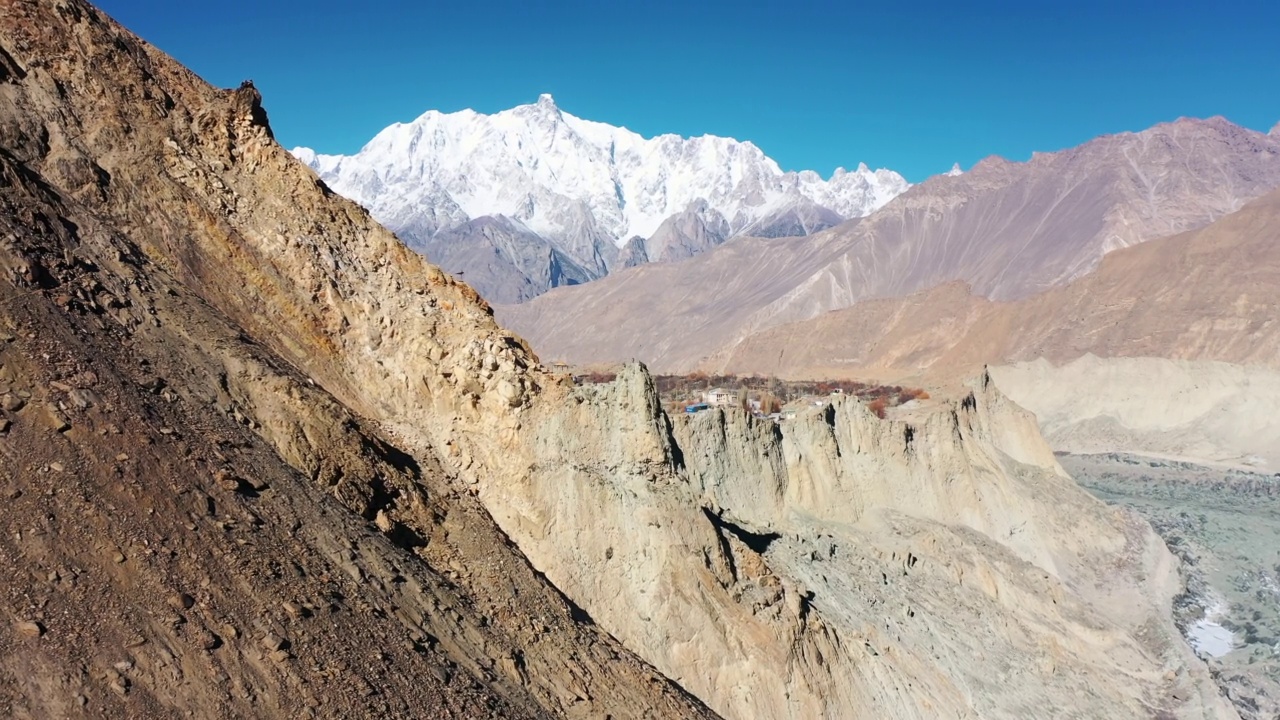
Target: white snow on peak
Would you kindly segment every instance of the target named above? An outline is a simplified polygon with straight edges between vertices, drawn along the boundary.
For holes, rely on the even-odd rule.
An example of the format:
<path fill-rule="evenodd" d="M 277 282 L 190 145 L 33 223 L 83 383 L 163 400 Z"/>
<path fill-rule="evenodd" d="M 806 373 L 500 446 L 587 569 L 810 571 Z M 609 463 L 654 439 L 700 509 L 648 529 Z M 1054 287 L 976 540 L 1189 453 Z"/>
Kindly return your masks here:
<path fill-rule="evenodd" d="M 317 163 L 318 157 L 317 153 L 310 148 L 304 147 L 296 147 L 290 152 L 298 159 L 309 166 L 311 166 Z"/>
<path fill-rule="evenodd" d="M 953 167 L 945 174 L 952 177 L 961 175 L 965 172 L 961 168 L 960 164 L 958 162 L 953 164 Z"/>
<path fill-rule="evenodd" d="M 701 199 L 727 219 L 733 232 L 759 219 L 783 197 L 799 195 L 848 219 L 873 212 L 910 186 L 902 176 L 890 170 L 871 170 L 861 163 L 855 171 L 838 170 L 828 180 L 811 171 L 784 172 L 754 144 L 710 135 L 688 138 L 667 134 L 648 139 L 625 128 L 582 119 L 561 111 L 550 94 L 542 94 L 535 103 L 487 115 L 468 110 L 451 113 L 429 111 L 409 123 L 395 123 L 379 133 L 354 156 L 323 155 L 299 146 L 292 153 L 319 173 L 335 191 L 363 204 L 381 221 L 398 231 L 411 226 L 417 233 L 430 233 L 485 215 L 503 215 L 517 220 L 535 232 L 556 242 L 583 242 L 582 234 L 603 235 L 619 247 L 633 236 L 650 237 L 663 221 Z"/>

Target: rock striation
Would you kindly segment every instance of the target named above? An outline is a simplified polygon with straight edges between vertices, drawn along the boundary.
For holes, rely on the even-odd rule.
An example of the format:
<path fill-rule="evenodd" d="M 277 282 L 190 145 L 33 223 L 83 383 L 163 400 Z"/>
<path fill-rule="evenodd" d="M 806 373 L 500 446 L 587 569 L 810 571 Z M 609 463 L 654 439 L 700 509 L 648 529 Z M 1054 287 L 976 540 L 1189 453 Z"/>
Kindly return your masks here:
<path fill-rule="evenodd" d="M 598 622 L 727 717 L 843 717 L 855 709 L 890 717 L 1024 717 L 1044 707 L 1069 707 L 1080 715 L 1138 715 L 1158 707 L 1182 717 L 1230 717 L 1207 676 L 1194 667 L 1168 617 L 1168 595 L 1178 587 L 1175 563 L 1146 525 L 1087 496 L 1058 468 L 1031 415 L 1008 402 L 984 379 L 962 398 L 937 410 L 881 421 L 853 399 L 823 404 L 782 427 L 732 410 L 666 419 L 646 372 L 633 364 L 612 385 L 567 389 L 567 401 L 546 405 L 530 451 L 528 476 L 480 481 L 480 497 L 535 563 Z"/>

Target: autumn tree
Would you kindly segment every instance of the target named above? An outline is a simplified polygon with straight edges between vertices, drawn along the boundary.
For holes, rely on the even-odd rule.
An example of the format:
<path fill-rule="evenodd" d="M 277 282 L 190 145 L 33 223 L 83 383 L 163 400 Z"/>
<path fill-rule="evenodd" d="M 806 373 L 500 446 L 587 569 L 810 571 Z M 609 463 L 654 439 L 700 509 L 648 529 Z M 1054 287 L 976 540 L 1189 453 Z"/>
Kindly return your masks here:
<path fill-rule="evenodd" d="M 781 411 L 782 404 L 776 395 L 769 391 L 763 391 L 760 396 L 760 412 L 764 414 L 773 414 Z"/>
<path fill-rule="evenodd" d="M 867 405 L 868 409 L 875 414 L 878 418 L 883 419 L 886 417 L 887 399 L 882 396 L 874 399 Z"/>

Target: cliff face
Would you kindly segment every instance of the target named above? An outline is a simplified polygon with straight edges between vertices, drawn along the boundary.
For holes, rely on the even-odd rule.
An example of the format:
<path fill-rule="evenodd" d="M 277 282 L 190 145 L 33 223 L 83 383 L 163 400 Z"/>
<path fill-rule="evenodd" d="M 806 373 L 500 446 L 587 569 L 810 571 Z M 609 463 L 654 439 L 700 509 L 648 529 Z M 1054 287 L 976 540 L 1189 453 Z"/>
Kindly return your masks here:
<path fill-rule="evenodd" d="M 783 428 L 728 414 L 668 419 L 645 371 L 633 365 L 612 385 L 580 387 L 544 371 L 525 344 L 495 324 L 487 305 L 467 288 L 406 249 L 361 209 L 335 195 L 274 142 L 256 90 L 217 91 L 77 0 L 0 1 L 0 167 L 4 169 L 3 308 L 15 335 L 4 368 L 17 367 L 25 384 L 61 382 L 70 429 L 42 431 L 30 409 L 5 410 L 19 456 L 29 458 L 12 479 L 30 498 L 49 431 L 83 457 L 93 493 L 140 474 L 106 461 L 110 425 L 70 399 L 71 379 L 91 370 L 104 383 L 116 383 L 142 438 L 158 402 L 147 393 L 170 393 L 175 433 L 192 441 L 163 451 L 157 477 L 201 492 L 223 485 L 267 545 L 297 562 L 327 557 L 355 580 L 341 592 L 377 611 L 370 621 L 386 638 L 412 640 L 435 654 L 366 673 L 375 692 L 399 700 L 409 678 L 434 667 L 451 667 L 465 691 L 424 696 L 397 710 L 409 715 L 437 712 L 425 697 L 442 697 L 458 713 L 664 717 L 709 715 L 699 700 L 730 717 L 1024 717 L 1058 707 L 1063 718 L 1172 713 L 1186 717 L 1228 716 L 1202 668 L 1179 641 L 1166 613 L 1175 567 L 1149 529 L 1079 492 L 1055 464 L 1028 417 L 980 380 L 971 395 L 917 416 L 882 422 L 851 401 L 825 406 Z M 262 658 L 251 642 L 190 651 L 188 670 L 199 682 L 161 682 L 161 674 L 134 674 L 135 691 L 100 692 L 108 681 L 86 671 L 95 702 L 112 714 L 178 708 L 210 713 L 230 692 L 221 681 L 257 689 L 235 701 L 244 714 L 289 713 L 287 687 L 322 688 L 311 692 L 336 712 L 382 711 L 321 681 L 325 652 L 348 643 L 372 650 L 352 624 L 332 619 L 302 632 L 283 671 L 244 671 Z M 36 650 L 0 644 L 7 667 L 22 667 L 31 683 L 10 683 L 8 693 L 42 716 L 40 684 L 65 684 L 73 646 L 37 638 Z M 230 612 L 214 601 L 234 597 L 245 617 L 281 606 L 197 552 L 189 572 L 209 578 L 209 605 L 190 612 Z M 85 617 L 80 645 L 104 666 L 125 629 L 105 607 Z M 135 531 L 182 533 L 184 493 L 157 483 L 156 496 L 173 499 Z M 130 584 L 127 597 L 147 608 L 164 596 Z M 148 562 L 138 575 L 159 587 L 164 569 Z M 245 466 L 231 447 L 253 448 L 261 468 Z M 153 650 L 132 651 L 134 667 L 153 667 Z M 118 495 L 126 511 L 140 501 L 129 493 Z M 288 542 L 300 521 L 306 542 Z M 35 568 L 23 547 L 7 548 Z"/>
<path fill-rule="evenodd" d="M 884 717 L 1027 717 L 1049 707 L 1070 708 L 1069 716 L 1140 715 L 1156 707 L 1187 717 L 1230 716 L 1168 622 L 1168 599 L 1177 582 L 1173 559 L 1146 526 L 1087 497 L 1061 472 L 1030 417 L 983 380 L 956 402 L 884 422 L 851 399 L 817 407 L 781 427 L 734 412 L 715 411 L 667 420 L 658 410 L 650 380 L 639 366 L 630 366 L 613 385 L 575 388 L 561 400 L 535 405 L 520 475 L 479 479 L 480 497 L 535 564 L 604 627 L 719 711 L 730 717 L 842 717 L 856 707 Z"/>

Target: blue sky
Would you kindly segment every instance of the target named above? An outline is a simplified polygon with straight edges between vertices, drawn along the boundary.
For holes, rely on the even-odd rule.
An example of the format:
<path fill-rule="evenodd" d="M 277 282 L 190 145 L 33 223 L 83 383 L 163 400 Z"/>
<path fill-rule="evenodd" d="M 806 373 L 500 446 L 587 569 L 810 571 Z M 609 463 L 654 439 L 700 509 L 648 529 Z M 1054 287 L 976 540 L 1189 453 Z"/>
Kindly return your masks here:
<path fill-rule="evenodd" d="M 1280 120 L 1280 2 L 991 2 L 843 3 L 839 2 L 507 1 L 416 2 L 317 0 L 97 0 L 108 13 L 215 84 L 229 87 L 251 77 L 262 91 L 277 136 L 285 146 L 308 145 L 322 152 L 353 152 L 385 125 L 412 119 L 427 109 L 497 111 L 552 93 L 563 110 L 585 118 L 622 125 L 648 136 L 665 132 L 726 135 L 754 142 L 786 169 L 814 169 L 827 176 L 836 166 L 891 167 L 915 182 L 958 163 L 967 168 L 991 153 L 1021 161 L 1033 151 L 1062 149 L 1104 133 L 1135 130 L 1178 117 L 1220 115 L 1263 132 Z"/>

